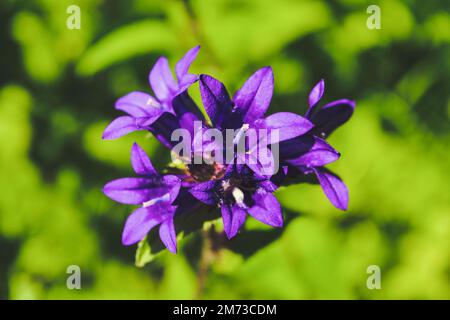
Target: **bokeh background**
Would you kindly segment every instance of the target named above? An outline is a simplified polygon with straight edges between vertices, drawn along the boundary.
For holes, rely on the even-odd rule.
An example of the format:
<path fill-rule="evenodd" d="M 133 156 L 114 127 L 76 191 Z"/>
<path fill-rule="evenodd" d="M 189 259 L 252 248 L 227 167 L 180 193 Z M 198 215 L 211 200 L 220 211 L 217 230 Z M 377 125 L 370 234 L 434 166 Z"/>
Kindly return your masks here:
<path fill-rule="evenodd" d="M 449 153 L 450 131 L 450 2 L 410 0 L 361 1 L 353 0 L 329 1 L 217 0 L 213 1 L 83 0 L 1 0 L 0 9 L 0 299 L 165 299 L 169 298 L 348 299 L 450 299 L 450 162 Z M 104 183 L 114 178 L 130 175 L 129 152 L 133 141 L 139 142 L 162 169 L 165 152 L 153 138 L 141 132 L 113 141 L 101 141 L 101 134 L 107 123 L 120 114 L 112 108 L 116 99 L 132 90 L 150 91 L 147 81 L 148 71 L 160 55 L 166 55 L 173 65 L 185 51 L 196 44 L 203 46 L 192 68 L 194 72 L 208 73 L 221 79 L 233 93 L 250 74 L 262 66 L 272 65 L 275 76 L 275 93 L 270 112 L 285 110 L 304 114 L 309 89 L 323 77 L 326 82 L 325 101 L 346 97 L 357 100 L 357 108 L 352 120 L 330 137 L 330 141 L 342 154 L 342 158 L 330 167 L 344 179 L 350 190 L 350 208 L 344 213 L 333 208 L 318 186 L 305 184 L 283 188 L 277 192 L 287 220 L 287 226 L 281 231 L 272 230 L 251 219 L 247 221 L 246 230 L 230 245 L 214 254 L 208 274 L 198 277 L 201 236 L 193 234 L 181 241 L 180 254 L 163 253 L 141 269 L 134 265 L 135 247 L 121 247 L 122 225 L 132 208 L 109 201 L 100 191 Z M 82 273 L 82 290 L 67 290 L 66 284 L 68 265 L 80 265 Z M 381 30 L 369 30 L 366 26 L 368 4 L 378 4 L 381 9 Z M 81 30 L 68 30 L 66 8 L 73 3 L 81 7 Z M 366 286 L 368 265 L 380 265 L 382 290 L 369 290 Z M 198 96 L 195 86 L 191 91 L 196 100 Z M 205 287 L 199 293 L 198 286 L 202 281 Z"/>

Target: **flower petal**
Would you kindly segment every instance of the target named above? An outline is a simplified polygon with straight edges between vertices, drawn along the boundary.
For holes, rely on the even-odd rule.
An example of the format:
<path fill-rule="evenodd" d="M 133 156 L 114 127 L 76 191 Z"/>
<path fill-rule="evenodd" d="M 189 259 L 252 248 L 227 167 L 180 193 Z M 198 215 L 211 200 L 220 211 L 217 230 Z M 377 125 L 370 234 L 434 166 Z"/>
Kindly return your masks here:
<path fill-rule="evenodd" d="M 121 110 L 127 113 L 133 117 L 143 117 L 154 116 L 158 114 L 162 113 L 159 102 L 154 98 L 150 95 L 142 92 L 135 91 L 128 94 L 118 99 L 115 105 L 115 109 Z"/>
<path fill-rule="evenodd" d="M 170 149 L 178 142 L 172 142 L 171 138 L 173 131 L 181 127 L 178 120 L 172 113 L 165 112 L 155 121 L 149 126 L 148 130 L 166 147 Z"/>
<path fill-rule="evenodd" d="M 170 197 L 170 203 L 174 202 L 178 195 L 181 187 L 181 179 L 174 175 L 163 175 L 162 180 L 163 184 L 170 187 L 169 193 Z"/>
<path fill-rule="evenodd" d="M 319 102 L 322 97 L 324 93 L 324 89 L 325 85 L 324 84 L 324 80 L 322 79 L 317 83 L 311 91 L 309 95 L 308 104 L 309 104 L 309 108 L 306 114 L 306 117 L 309 118 L 313 113 L 315 109 L 315 105 Z"/>
<path fill-rule="evenodd" d="M 263 117 L 268 108 L 272 98 L 273 93 L 274 79 L 271 67 L 264 67 L 255 72 L 236 93 L 233 98 L 235 105 L 235 110 L 241 114 L 244 123 L 252 123 L 259 118 Z"/>
<path fill-rule="evenodd" d="M 217 204 L 217 200 L 215 196 L 215 193 L 216 181 L 208 181 L 200 183 L 197 184 L 193 187 L 189 189 L 189 192 L 197 199 L 208 205 L 213 205 Z"/>
<path fill-rule="evenodd" d="M 170 185 L 164 180 L 165 176 L 162 178 L 158 177 L 152 178 L 123 178 L 114 180 L 106 184 L 103 189 L 106 196 L 118 202 L 126 204 L 142 204 L 152 199 L 158 198 L 170 192 L 173 199 L 173 193 L 178 192 L 180 186 L 180 182 L 174 185 Z M 173 178 L 170 182 L 175 183 Z"/>
<path fill-rule="evenodd" d="M 282 161 L 296 158 L 306 153 L 311 149 L 315 142 L 315 137 L 311 134 L 306 134 L 289 140 L 283 141 L 279 144 L 280 161 Z"/>
<path fill-rule="evenodd" d="M 192 81 L 192 82 L 196 81 L 196 76 L 188 74 L 188 69 L 189 71 L 190 66 L 197 56 L 200 49 L 199 45 L 195 47 L 190 49 L 178 62 L 175 67 L 175 72 L 180 86 L 182 86 Z"/>
<path fill-rule="evenodd" d="M 226 234 L 228 239 L 232 238 L 236 235 L 240 228 L 243 224 L 245 222 L 246 214 L 245 210 L 236 205 L 232 206 L 222 205 L 221 210 L 224 227 L 224 230 Z"/>
<path fill-rule="evenodd" d="M 200 110 L 192 98 L 188 95 L 187 90 L 174 98 L 172 102 L 172 106 L 175 113 L 178 119 L 181 128 L 183 128 L 189 131 L 192 137 L 194 134 L 194 126 L 196 121 L 204 122 L 204 117 Z"/>
<path fill-rule="evenodd" d="M 349 197 L 347 188 L 340 178 L 333 174 L 323 169 L 313 168 L 314 171 L 324 192 L 332 204 L 337 208 L 341 210 L 347 210 L 348 206 Z"/>
<path fill-rule="evenodd" d="M 169 66 L 167 58 L 161 56 L 157 61 L 149 74 L 149 78 L 150 84 L 157 98 L 161 101 L 166 101 L 170 100 L 177 91 L 178 87 L 173 78 L 173 76 Z"/>
<path fill-rule="evenodd" d="M 202 74 L 200 77 L 200 89 L 201 95 L 205 110 L 214 126 L 215 125 L 219 127 L 230 117 L 232 109 L 233 104 L 224 85 L 216 79 L 210 76 Z"/>
<path fill-rule="evenodd" d="M 354 111 L 355 106 L 355 102 L 347 99 L 341 99 L 330 103 L 321 108 L 319 111 L 312 115 L 311 120 L 315 125 L 314 133 L 323 137 L 328 136 L 337 128 L 346 122 L 352 115 Z"/>
<path fill-rule="evenodd" d="M 109 140 L 118 138 L 134 131 L 141 130 L 142 128 L 138 126 L 136 122 L 136 118 L 129 116 L 121 116 L 112 121 L 105 129 L 102 136 L 102 139 Z"/>
<path fill-rule="evenodd" d="M 263 176 L 270 176 L 275 174 L 278 170 L 279 159 L 275 158 L 274 154 L 272 152 L 262 140 L 256 145 L 250 147 L 248 151 L 244 153 L 238 151 L 236 155 L 236 160 L 238 164 L 246 164 L 256 175 Z"/>
<path fill-rule="evenodd" d="M 169 251 L 173 253 L 177 253 L 177 242 L 175 229 L 174 225 L 173 218 L 169 218 L 161 223 L 159 230 L 160 239 L 164 244 Z"/>
<path fill-rule="evenodd" d="M 313 136 L 314 142 L 309 150 L 300 156 L 284 161 L 289 164 L 297 167 L 301 166 L 312 167 L 319 167 L 333 162 L 339 159 L 340 155 L 335 149 L 324 140 L 320 138 Z"/>
<path fill-rule="evenodd" d="M 283 218 L 280 204 L 274 195 L 260 189 L 253 195 L 254 205 L 248 209 L 248 213 L 253 217 L 258 220 L 270 226 L 277 227 L 283 227 Z"/>
<path fill-rule="evenodd" d="M 131 156 L 131 163 L 134 171 L 139 175 L 157 175 L 157 172 L 153 166 L 149 158 L 143 149 L 136 143 L 134 143 L 132 147 Z"/>
<path fill-rule="evenodd" d="M 166 211 L 165 207 L 159 205 L 155 205 L 147 208 L 141 207 L 136 210 L 127 218 L 122 235 L 122 243 L 126 246 L 131 245 L 138 242 L 142 240 L 152 228 L 161 222 L 164 217 L 161 213 L 163 213 L 162 210 Z"/>
<path fill-rule="evenodd" d="M 262 128 L 266 128 L 269 130 L 268 135 L 270 136 L 271 144 L 276 143 L 294 138 L 304 134 L 309 131 L 314 127 L 313 123 L 307 119 L 299 115 L 293 113 L 287 112 L 279 112 L 269 116 L 264 119 L 261 119 L 255 122 L 255 128 L 261 129 Z M 278 134 L 278 138 L 276 140 L 275 132 L 276 130 Z"/>

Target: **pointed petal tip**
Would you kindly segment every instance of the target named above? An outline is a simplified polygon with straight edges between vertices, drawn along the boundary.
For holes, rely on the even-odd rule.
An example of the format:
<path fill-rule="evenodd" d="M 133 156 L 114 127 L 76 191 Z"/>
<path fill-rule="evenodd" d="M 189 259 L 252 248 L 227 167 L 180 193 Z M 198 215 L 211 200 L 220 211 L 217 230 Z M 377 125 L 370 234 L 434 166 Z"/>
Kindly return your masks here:
<path fill-rule="evenodd" d="M 354 110 L 356 106 L 356 101 L 354 100 L 349 100 L 349 104 Z"/>
<path fill-rule="evenodd" d="M 167 247 L 167 250 L 173 254 L 177 254 L 178 249 L 177 248 L 176 244 L 175 243 L 175 247 Z"/>
<path fill-rule="evenodd" d="M 212 77 L 206 74 L 200 74 L 199 76 L 199 80 L 200 82 L 204 82 L 210 79 L 212 79 Z"/>
<path fill-rule="evenodd" d="M 104 195 L 112 199 L 113 200 L 115 200 L 111 198 L 109 194 L 110 193 L 110 189 L 111 183 L 114 181 L 111 181 L 107 183 L 103 186 L 102 191 Z"/>
<path fill-rule="evenodd" d="M 323 79 L 321 79 L 313 88 L 310 92 L 308 99 L 309 108 L 306 115 L 308 117 L 313 113 L 315 105 L 320 101 L 324 93 L 325 88 L 325 84 Z"/>
<path fill-rule="evenodd" d="M 238 231 L 237 231 L 233 233 L 229 231 L 231 230 L 226 230 L 225 228 L 224 232 L 225 231 L 226 236 L 228 240 L 230 240 L 235 237 L 238 233 Z"/>
<path fill-rule="evenodd" d="M 260 70 L 265 72 L 266 73 L 268 72 L 273 74 L 273 70 L 271 66 L 265 66 L 260 69 Z"/>
<path fill-rule="evenodd" d="M 338 203 L 332 203 L 333 206 L 338 209 L 342 211 L 347 212 L 348 210 L 348 201 L 346 202 L 342 202 L 342 201 Z"/>
<path fill-rule="evenodd" d="M 321 89 L 321 91 L 324 91 L 325 87 L 325 83 L 324 79 L 320 79 L 316 85 L 315 87 L 317 87 Z"/>
<path fill-rule="evenodd" d="M 231 240 L 232 239 L 232 235 L 231 237 L 229 233 L 225 231 L 225 234 L 227 238 L 227 240 Z"/>
<path fill-rule="evenodd" d="M 278 218 L 281 218 L 277 220 L 279 221 L 274 221 L 274 224 L 272 226 L 276 228 L 283 228 L 284 224 L 284 219 L 282 214 L 282 212 L 280 217 Z"/>
<path fill-rule="evenodd" d="M 155 63 L 155 65 L 159 63 L 168 62 L 168 61 L 167 57 L 164 56 L 160 56 Z"/>
<path fill-rule="evenodd" d="M 108 134 L 105 132 L 103 132 L 102 136 L 102 140 L 113 140 L 113 138 L 110 138 Z"/>
<path fill-rule="evenodd" d="M 146 176 L 157 176 L 158 174 L 151 161 L 144 149 L 135 142 L 134 142 L 131 149 L 131 164 L 134 171 L 137 175 Z"/>
<path fill-rule="evenodd" d="M 127 234 L 123 233 L 122 236 L 122 245 L 125 246 L 129 246 L 134 244 L 138 242 L 139 241 L 131 241 L 128 236 Z"/>

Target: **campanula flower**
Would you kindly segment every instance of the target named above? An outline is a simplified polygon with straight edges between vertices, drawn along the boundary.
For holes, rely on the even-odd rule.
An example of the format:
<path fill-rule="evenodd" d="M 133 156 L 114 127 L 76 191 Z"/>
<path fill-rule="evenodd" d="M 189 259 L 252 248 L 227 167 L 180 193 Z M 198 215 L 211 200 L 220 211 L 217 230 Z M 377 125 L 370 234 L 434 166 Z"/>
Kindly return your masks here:
<path fill-rule="evenodd" d="M 151 126 L 161 127 L 157 122 L 160 118 L 162 122 L 173 123 L 173 118 L 167 115 L 161 119 L 161 116 L 166 113 L 170 113 L 174 114 L 173 103 L 174 98 L 186 91 L 190 85 L 197 81 L 198 77 L 188 73 L 190 65 L 195 59 L 201 46 L 196 46 L 188 51 L 176 65 L 175 70 L 177 81 L 174 79 L 166 57 L 160 57 L 155 64 L 149 74 L 149 82 L 156 98 L 147 93 L 136 91 L 132 92 L 117 100 L 115 108 L 128 114 L 127 115 L 118 117 L 108 125 L 103 134 L 103 139 L 114 139 L 137 130 L 142 130 L 159 131 Z M 167 144 L 167 137 L 161 136 L 163 143 Z"/>
<path fill-rule="evenodd" d="M 335 129 L 345 123 L 352 116 L 355 106 L 355 102 L 347 99 L 342 99 L 331 102 L 320 108 L 317 106 L 324 93 L 324 82 L 322 79 L 310 92 L 308 101 L 309 108 L 305 116 L 314 124 L 314 128 L 307 134 L 297 138 L 282 142 L 280 145 L 280 162 L 296 169 L 304 174 L 314 173 L 316 176 L 325 194 L 333 205 L 339 209 L 343 210 L 347 209 L 349 200 L 347 187 L 337 175 L 324 168 L 324 166 L 339 159 L 340 154 L 323 139 L 328 137 Z"/>
<path fill-rule="evenodd" d="M 299 115 L 288 112 L 280 112 L 264 117 L 272 99 L 274 83 L 273 73 L 271 67 L 264 67 L 255 72 L 234 95 L 233 99 L 231 99 L 224 85 L 216 79 L 207 75 L 200 75 L 199 81 L 202 100 L 213 127 L 223 130 L 228 129 L 238 129 L 238 135 L 250 130 L 257 133 L 266 132 L 268 138 L 258 136 L 254 144 L 247 147 L 246 152 L 237 154 L 241 161 L 251 167 L 256 173 L 267 175 L 268 171 L 271 175 L 276 171 L 273 167 L 269 167 L 260 161 L 260 154 L 271 154 L 268 145 L 274 144 L 300 136 L 311 130 L 314 126 L 309 120 Z M 276 161 L 268 161 L 273 165 Z M 272 134 L 276 131 L 276 135 Z"/>
<path fill-rule="evenodd" d="M 190 189 L 191 194 L 198 199 L 206 204 L 220 207 L 225 233 L 229 239 L 235 236 L 245 221 L 247 214 L 264 223 L 273 227 L 280 227 L 284 224 L 280 205 L 273 193 L 277 187 L 270 180 L 267 176 L 261 176 L 255 173 L 245 165 L 230 165 L 222 178 L 199 183 Z"/>
<path fill-rule="evenodd" d="M 135 172 L 138 177 L 123 178 L 111 181 L 104 186 L 103 191 L 108 197 L 120 203 L 135 205 L 141 205 L 128 218 L 125 224 L 122 237 L 122 243 L 125 245 L 130 245 L 138 242 L 143 239 L 152 228 L 160 224 L 159 234 L 162 241 L 170 252 L 176 252 L 176 236 L 173 219 L 177 208 L 173 203 L 177 197 L 179 193 L 181 185 L 181 180 L 174 175 L 160 175 L 153 166 L 150 160 L 143 149 L 135 143 L 132 148 L 131 157 L 132 166 Z"/>
<path fill-rule="evenodd" d="M 188 73 L 189 68 L 200 50 L 198 46 L 188 51 L 175 67 L 176 81 L 173 77 L 166 58 L 160 58 L 150 72 L 149 80 L 156 97 L 140 92 L 133 92 L 116 101 L 116 108 L 129 114 L 113 121 L 105 130 L 103 138 L 112 139 L 136 130 L 148 130 L 173 153 L 177 142 L 172 140 L 174 131 L 180 128 L 190 135 L 187 142 L 194 152 L 185 157 L 178 156 L 182 163 L 168 168 L 169 174 L 161 175 L 154 168 L 145 152 L 135 143 L 132 149 L 132 166 L 138 177 L 118 179 L 106 184 L 103 191 L 110 198 L 121 203 L 141 206 L 128 217 L 122 238 L 123 245 L 130 245 L 143 239 L 151 229 L 158 225 L 161 240 L 172 253 L 177 251 L 174 217 L 188 212 L 195 213 L 202 206 L 212 209 L 220 208 L 225 232 L 229 239 L 235 237 L 248 215 L 270 226 L 280 227 L 284 224 L 281 206 L 273 194 L 283 183 L 283 176 L 297 174 L 304 175 L 315 174 L 326 195 L 337 208 L 344 210 L 348 207 L 348 190 L 344 183 L 324 167 L 340 158 L 340 154 L 324 140 L 339 126 L 346 122 L 351 116 L 355 105 L 353 101 L 342 99 L 329 103 L 322 107 L 317 106 L 324 93 L 323 79 L 314 87 L 309 96 L 309 108 L 304 117 L 290 112 L 279 112 L 266 116 L 273 94 L 274 79 L 271 67 L 264 67 L 255 72 L 231 98 L 223 84 L 218 80 L 205 74 L 199 76 Z M 198 80 L 203 107 L 209 119 L 205 118 L 186 90 Z M 231 146 L 222 140 L 203 140 L 203 135 L 213 129 L 226 137 L 230 129 L 233 133 Z M 218 152 L 227 151 L 232 150 L 231 162 L 219 161 L 214 157 Z M 200 159 L 214 161 L 190 162 L 200 152 Z M 269 155 L 269 167 L 263 160 L 263 154 Z M 275 174 L 275 166 L 281 166 L 282 172 Z M 251 132 L 256 132 L 256 140 L 249 139 Z M 243 151 L 238 148 L 241 142 L 245 147 Z"/>

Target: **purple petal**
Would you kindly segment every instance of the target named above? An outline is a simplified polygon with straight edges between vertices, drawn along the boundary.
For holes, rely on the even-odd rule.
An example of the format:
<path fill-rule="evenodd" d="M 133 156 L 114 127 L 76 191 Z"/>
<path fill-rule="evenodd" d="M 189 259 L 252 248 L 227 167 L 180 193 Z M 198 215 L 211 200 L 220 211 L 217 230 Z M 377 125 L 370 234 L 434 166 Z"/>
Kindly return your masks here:
<path fill-rule="evenodd" d="M 148 130 L 165 146 L 170 149 L 178 142 L 174 143 L 171 139 L 172 132 L 180 127 L 178 119 L 171 113 L 165 112 L 155 121 L 149 126 Z"/>
<path fill-rule="evenodd" d="M 138 126 L 136 122 L 136 118 L 129 116 L 121 116 L 112 121 L 106 128 L 103 133 L 102 138 L 107 140 L 114 139 L 118 138 L 134 131 L 141 130 L 142 128 Z"/>
<path fill-rule="evenodd" d="M 240 228 L 243 224 L 245 222 L 246 214 L 245 210 L 236 205 L 232 206 L 222 205 L 221 210 L 224 227 L 224 230 L 226 234 L 228 239 L 232 238 L 236 235 Z"/>
<path fill-rule="evenodd" d="M 245 164 L 256 174 L 260 176 L 270 176 L 276 173 L 278 169 L 276 166 L 278 164 L 271 150 L 264 143 L 260 143 L 256 146 L 252 147 L 251 146 L 249 151 L 243 154 L 240 152 L 237 153 L 236 159 L 239 164 Z"/>
<path fill-rule="evenodd" d="M 166 175 L 162 176 L 162 183 L 165 185 L 170 187 L 169 193 L 170 197 L 170 203 L 174 202 L 178 195 L 181 187 L 181 180 L 177 176 L 171 175 Z"/>
<path fill-rule="evenodd" d="M 177 252 L 177 245 L 176 234 L 174 225 L 173 218 L 170 218 L 162 222 L 160 226 L 159 231 L 160 238 L 166 247 L 170 252 L 175 253 Z"/>
<path fill-rule="evenodd" d="M 269 106 L 273 93 L 274 79 L 271 67 L 264 67 L 253 74 L 236 93 L 233 98 L 233 100 L 236 106 L 235 110 L 241 114 L 244 123 L 252 123 L 259 118 L 263 117 Z"/>
<path fill-rule="evenodd" d="M 269 116 L 264 119 L 258 120 L 255 124 L 255 128 L 266 128 L 270 131 L 268 134 L 272 135 L 270 139 L 272 144 L 291 139 L 302 135 L 311 130 L 314 126 L 309 120 L 299 115 L 293 113 L 287 112 L 279 112 Z M 279 132 L 278 133 L 278 139 L 275 139 L 275 131 Z"/>
<path fill-rule="evenodd" d="M 131 161 L 133 169 L 138 175 L 157 175 L 157 172 L 153 166 L 149 158 L 143 149 L 136 143 L 134 143 L 132 147 L 131 156 Z"/>
<path fill-rule="evenodd" d="M 197 199 L 208 205 L 213 205 L 217 204 L 217 200 L 215 196 L 215 191 L 216 181 L 208 181 L 200 183 L 197 184 L 193 187 L 189 189 L 189 192 Z"/>
<path fill-rule="evenodd" d="M 293 159 L 299 157 L 307 152 L 311 149 L 315 142 L 315 137 L 311 134 L 306 134 L 290 140 L 282 141 L 279 146 L 280 159 L 283 160 Z"/>
<path fill-rule="evenodd" d="M 225 87 L 221 82 L 210 76 L 206 75 L 200 75 L 200 89 L 201 95 L 205 110 L 213 124 L 220 127 L 223 122 L 227 119 L 231 113 L 232 107 L 232 102 Z"/>
<path fill-rule="evenodd" d="M 178 87 L 173 78 L 173 76 L 169 66 L 167 58 L 162 57 L 157 60 L 149 75 L 150 84 L 155 94 L 160 101 L 166 101 L 170 100 L 175 93 L 177 91 Z"/>
<path fill-rule="evenodd" d="M 311 91 L 309 95 L 308 104 L 309 102 L 309 108 L 305 116 L 309 119 L 313 112 L 314 112 L 315 106 L 320 100 L 322 98 L 324 91 L 324 81 L 322 78 L 315 86 Z"/>
<path fill-rule="evenodd" d="M 320 169 L 313 168 L 314 171 L 324 192 L 332 204 L 337 208 L 341 210 L 347 210 L 349 198 L 347 186 L 340 180 L 340 178 L 324 170 Z"/>
<path fill-rule="evenodd" d="M 273 181 L 269 180 L 264 180 L 260 182 L 259 181 L 259 186 L 261 187 L 268 192 L 273 193 L 271 192 L 275 192 L 278 188 L 278 187 Z"/>
<path fill-rule="evenodd" d="M 148 94 L 141 92 L 135 91 L 137 92 L 132 92 L 121 98 L 116 101 L 115 108 L 121 110 L 127 113 L 133 117 L 142 117 L 155 116 L 158 114 L 162 113 L 159 102 L 154 98 Z"/>
<path fill-rule="evenodd" d="M 352 115 L 354 111 L 355 106 L 355 102 L 347 99 L 342 99 L 330 103 L 321 108 L 320 110 L 311 116 L 311 120 L 315 125 L 314 132 L 318 135 L 325 137 L 330 135 L 334 130 L 346 122 Z"/>
<path fill-rule="evenodd" d="M 191 49 L 180 59 L 176 65 L 175 70 L 176 75 L 180 86 L 186 85 L 187 83 L 196 81 L 197 77 L 193 75 L 188 74 L 188 69 L 189 71 L 190 66 L 197 56 L 200 49 L 199 45 Z"/>
<path fill-rule="evenodd" d="M 339 159 L 340 155 L 335 149 L 324 140 L 318 137 L 314 137 L 314 143 L 308 151 L 301 155 L 295 158 L 287 160 L 285 161 L 289 164 L 297 167 L 301 166 L 312 167 L 320 167 L 333 162 Z"/>
<path fill-rule="evenodd" d="M 122 243 L 126 246 L 131 245 L 138 242 L 142 240 L 152 228 L 161 222 L 164 217 L 160 211 L 164 210 L 164 212 L 168 209 L 159 205 L 155 205 L 150 207 L 141 207 L 134 211 L 128 218 L 125 224 L 122 236 Z"/>
<path fill-rule="evenodd" d="M 180 186 L 180 182 L 178 178 L 178 183 L 176 183 L 176 179 L 167 179 L 165 175 L 163 178 L 158 177 L 152 178 L 123 178 L 111 181 L 104 186 L 103 191 L 108 197 L 118 202 L 126 204 L 142 204 L 152 199 L 158 198 L 168 193 L 170 193 L 172 199 L 174 193 L 178 193 Z M 167 176 L 171 178 L 175 176 Z M 167 183 L 173 183 L 171 185 Z"/>
<path fill-rule="evenodd" d="M 256 219 L 268 225 L 275 227 L 283 227 L 283 218 L 280 204 L 274 195 L 265 191 L 259 190 L 253 195 L 254 205 L 247 212 Z"/>
<path fill-rule="evenodd" d="M 174 98 L 172 102 L 172 106 L 175 113 L 179 121 L 180 127 L 185 129 L 189 131 L 192 137 L 194 134 L 194 122 L 199 121 L 204 122 L 204 117 L 196 104 L 192 99 L 187 93 L 187 90 Z"/>

